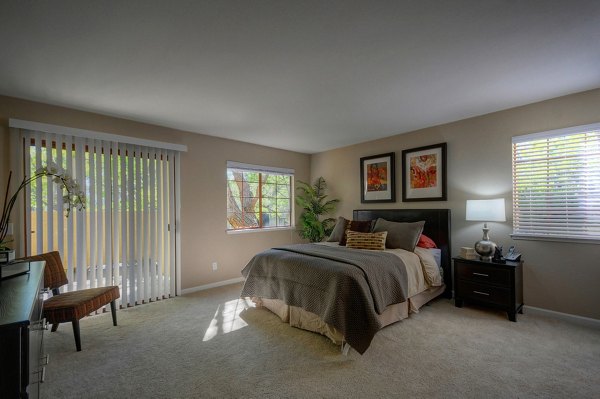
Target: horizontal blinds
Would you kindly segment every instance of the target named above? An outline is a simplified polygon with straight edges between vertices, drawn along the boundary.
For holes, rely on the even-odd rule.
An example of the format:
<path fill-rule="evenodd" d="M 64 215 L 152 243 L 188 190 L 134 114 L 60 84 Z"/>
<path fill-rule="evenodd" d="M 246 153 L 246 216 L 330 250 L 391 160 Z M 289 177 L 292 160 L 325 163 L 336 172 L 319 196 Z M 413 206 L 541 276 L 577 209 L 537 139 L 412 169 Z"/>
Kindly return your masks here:
<path fill-rule="evenodd" d="M 589 125 L 560 131 L 517 137 L 513 139 L 513 231 L 515 235 L 547 238 L 600 239 L 600 125 Z"/>

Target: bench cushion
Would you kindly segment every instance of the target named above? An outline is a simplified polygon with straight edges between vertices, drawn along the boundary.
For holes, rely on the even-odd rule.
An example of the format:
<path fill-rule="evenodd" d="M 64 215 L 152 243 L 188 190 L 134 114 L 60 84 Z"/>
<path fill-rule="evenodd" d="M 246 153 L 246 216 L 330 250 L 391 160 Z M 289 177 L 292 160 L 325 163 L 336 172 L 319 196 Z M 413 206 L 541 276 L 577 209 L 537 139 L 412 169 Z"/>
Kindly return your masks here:
<path fill-rule="evenodd" d="M 76 320 L 78 320 L 120 297 L 118 286 L 110 286 L 108 287 L 94 288 L 68 292 L 53 296 L 44 302 L 43 308 L 44 316 L 49 323 L 54 324 Z"/>

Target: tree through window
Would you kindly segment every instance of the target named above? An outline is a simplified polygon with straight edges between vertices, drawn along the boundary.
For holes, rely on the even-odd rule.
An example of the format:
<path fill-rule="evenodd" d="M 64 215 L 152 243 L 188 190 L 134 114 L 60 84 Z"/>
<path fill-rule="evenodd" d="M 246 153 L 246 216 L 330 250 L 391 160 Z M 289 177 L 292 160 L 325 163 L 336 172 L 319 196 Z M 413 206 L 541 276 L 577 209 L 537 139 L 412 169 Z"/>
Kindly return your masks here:
<path fill-rule="evenodd" d="M 287 227 L 292 226 L 292 193 L 293 171 L 285 169 L 272 168 L 228 162 L 227 175 L 227 230 L 236 230 Z"/>

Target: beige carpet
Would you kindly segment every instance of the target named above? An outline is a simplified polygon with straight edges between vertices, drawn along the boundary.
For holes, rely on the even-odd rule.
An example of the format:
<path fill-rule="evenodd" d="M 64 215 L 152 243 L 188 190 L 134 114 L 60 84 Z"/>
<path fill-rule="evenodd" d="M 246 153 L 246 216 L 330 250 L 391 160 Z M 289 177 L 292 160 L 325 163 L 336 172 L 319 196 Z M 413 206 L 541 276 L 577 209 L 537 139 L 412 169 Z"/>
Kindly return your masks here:
<path fill-rule="evenodd" d="M 368 351 L 362 356 L 353 350 L 347 357 L 341 356 L 339 348 L 322 336 L 290 327 L 265 309 L 244 308 L 244 302 L 236 300 L 242 285 L 233 285 L 203 292 L 118 311 L 119 325 L 113 328 L 109 314 L 85 318 L 81 324 L 83 352 L 76 352 L 70 325 L 62 325 L 56 333 L 47 332 L 45 339 L 46 351 L 51 355 L 42 394 L 47 398 L 274 398 L 287 397 L 310 398 L 416 398 L 600 398 L 600 330 L 530 314 L 520 315 L 518 323 L 509 322 L 503 313 L 470 307 L 455 308 L 452 301 L 439 299 L 409 319 L 388 327 L 378 333 Z"/>

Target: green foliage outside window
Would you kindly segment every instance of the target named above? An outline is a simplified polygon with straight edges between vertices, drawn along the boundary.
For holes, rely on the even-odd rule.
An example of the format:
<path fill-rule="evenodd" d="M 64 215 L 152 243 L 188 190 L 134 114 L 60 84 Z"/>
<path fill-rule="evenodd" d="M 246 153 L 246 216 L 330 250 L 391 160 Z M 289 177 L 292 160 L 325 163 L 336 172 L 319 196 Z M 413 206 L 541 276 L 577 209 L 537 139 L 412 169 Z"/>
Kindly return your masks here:
<path fill-rule="evenodd" d="M 291 214 L 291 188 L 292 176 L 283 174 L 273 174 L 229 168 L 227 172 L 227 228 L 231 230 L 283 227 L 288 227 L 292 225 Z"/>

